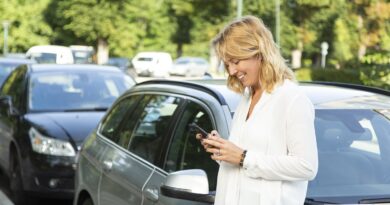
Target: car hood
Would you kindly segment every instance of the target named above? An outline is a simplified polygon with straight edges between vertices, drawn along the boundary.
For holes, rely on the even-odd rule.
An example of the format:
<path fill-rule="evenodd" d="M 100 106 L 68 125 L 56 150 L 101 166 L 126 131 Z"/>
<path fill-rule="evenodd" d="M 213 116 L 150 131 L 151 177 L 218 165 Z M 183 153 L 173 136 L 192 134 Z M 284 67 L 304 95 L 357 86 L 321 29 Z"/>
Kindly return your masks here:
<path fill-rule="evenodd" d="M 86 137 L 90 134 L 92 130 L 96 128 L 100 120 L 103 116 L 105 112 L 71 112 L 67 113 L 30 113 L 25 116 L 26 120 L 34 127 L 39 130 L 43 134 L 55 138 L 65 140 L 69 140 L 73 141 L 78 145 L 80 145 Z"/>

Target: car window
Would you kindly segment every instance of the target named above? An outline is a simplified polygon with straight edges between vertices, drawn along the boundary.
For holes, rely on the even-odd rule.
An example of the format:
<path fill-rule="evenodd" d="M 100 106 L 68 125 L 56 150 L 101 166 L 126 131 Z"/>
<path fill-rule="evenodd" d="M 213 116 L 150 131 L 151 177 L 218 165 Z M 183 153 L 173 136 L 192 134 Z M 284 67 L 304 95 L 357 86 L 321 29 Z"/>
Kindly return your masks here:
<path fill-rule="evenodd" d="M 390 168 L 390 123 L 389 118 L 382 115 L 380 111 L 352 109 L 348 110 L 316 110 L 315 127 L 318 147 L 319 165 L 319 169 L 315 179 L 309 182 L 308 197 L 365 196 L 374 196 L 380 194 L 386 195 L 390 194 L 390 175 L 388 171 Z"/>
<path fill-rule="evenodd" d="M 23 109 L 19 106 L 21 106 L 23 98 L 23 93 L 25 90 L 25 86 L 24 86 L 26 75 L 27 68 L 23 65 L 22 67 L 16 70 L 10 74 L 10 75 L 4 83 L 2 87 L 1 94 L 4 95 L 8 95 L 12 97 L 12 105 L 19 109 Z"/>
<path fill-rule="evenodd" d="M 114 105 L 102 122 L 100 133 L 106 137 L 117 143 L 118 139 L 115 134 L 117 132 L 121 122 L 125 117 L 128 110 L 130 109 L 134 109 L 135 106 L 140 96 L 136 95 L 124 99 Z"/>
<path fill-rule="evenodd" d="M 56 63 L 57 59 L 57 54 L 53 53 L 32 53 L 30 58 L 36 60 L 38 64 L 39 63 Z"/>
<path fill-rule="evenodd" d="M 210 158 L 210 154 L 206 152 L 199 142 L 195 137 L 196 133 L 187 126 L 191 123 L 196 123 L 206 131 L 209 132 L 214 129 L 210 116 L 203 107 L 194 102 L 190 102 L 186 107 L 181 119 L 179 121 L 168 151 L 168 153 L 164 168 L 168 173 L 180 170 L 189 169 L 203 169 L 207 174 L 209 182 L 209 189 L 215 191 L 218 167 L 217 163 Z"/>
<path fill-rule="evenodd" d="M 136 109 L 136 111 L 131 119 L 126 121 L 119 134 L 119 140 L 118 144 L 124 147 L 128 145 L 128 149 L 135 154 L 154 164 L 154 162 L 160 151 L 162 141 L 166 134 L 167 133 L 169 124 L 181 100 L 180 98 L 170 96 L 158 95 L 151 95 L 144 98 Z"/>
<path fill-rule="evenodd" d="M 4 82 L 7 77 L 11 72 L 12 71 L 20 64 L 16 63 L 0 63 L 0 86 L 1 88 L 1 84 Z"/>

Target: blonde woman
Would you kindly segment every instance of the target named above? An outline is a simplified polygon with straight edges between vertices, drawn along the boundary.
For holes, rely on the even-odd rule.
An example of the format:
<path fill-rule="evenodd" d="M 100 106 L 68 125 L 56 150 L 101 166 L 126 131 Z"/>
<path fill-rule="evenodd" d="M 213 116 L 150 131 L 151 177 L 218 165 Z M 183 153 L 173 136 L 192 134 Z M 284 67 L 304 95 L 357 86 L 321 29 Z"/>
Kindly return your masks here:
<path fill-rule="evenodd" d="M 207 152 L 212 153 L 212 158 L 220 163 L 218 177 L 215 205 L 281 204 L 285 205 L 304 204 L 308 181 L 314 178 L 317 172 L 318 160 L 314 126 L 314 111 L 313 106 L 309 100 L 299 89 L 295 82 L 293 73 L 287 65 L 274 41 L 271 33 L 261 20 L 252 16 L 247 16 L 229 23 L 212 41 L 218 56 L 224 63 L 228 76 L 227 86 L 234 91 L 242 94 L 242 99 L 233 118 L 231 132 L 228 140 L 221 138 L 216 130 L 212 131 L 202 143 Z"/>

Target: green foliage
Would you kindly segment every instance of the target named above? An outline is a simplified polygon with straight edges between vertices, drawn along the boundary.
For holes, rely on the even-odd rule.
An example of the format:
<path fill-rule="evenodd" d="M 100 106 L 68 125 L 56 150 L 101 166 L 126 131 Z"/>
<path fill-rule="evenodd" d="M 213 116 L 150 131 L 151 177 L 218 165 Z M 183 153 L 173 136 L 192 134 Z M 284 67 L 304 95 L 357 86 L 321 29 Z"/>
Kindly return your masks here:
<path fill-rule="evenodd" d="M 351 47 L 352 41 L 351 43 L 351 38 L 349 34 L 350 32 L 347 27 L 343 19 L 337 19 L 334 26 L 334 34 L 335 38 L 333 42 L 333 48 L 334 46 L 333 53 L 333 58 L 334 58 L 341 62 L 346 62 L 352 59 L 353 55 Z"/>
<path fill-rule="evenodd" d="M 390 67 L 372 66 L 360 66 L 358 67 L 350 67 L 337 70 L 328 68 L 324 69 L 313 69 L 307 68 L 295 70 L 295 75 L 298 81 L 316 81 L 339 82 L 357 84 L 359 84 L 372 87 L 376 87 L 384 89 L 390 90 Z"/>
<path fill-rule="evenodd" d="M 53 32 L 51 28 L 44 20 L 43 12 L 46 8 L 50 0 L 27 0 L 23 1 L 15 0 L 0 0 L 0 21 L 7 20 L 10 24 L 9 23 L 8 40 L 8 48 L 9 52 L 25 52 L 30 47 L 39 44 L 49 44 L 50 40 L 53 35 Z M 3 35 L 1 35 L 0 42 L 2 46 L 4 42 Z M 1 29 L 1 34 L 3 34 L 3 29 Z M 1 45 L 1 51 L 3 48 Z"/>

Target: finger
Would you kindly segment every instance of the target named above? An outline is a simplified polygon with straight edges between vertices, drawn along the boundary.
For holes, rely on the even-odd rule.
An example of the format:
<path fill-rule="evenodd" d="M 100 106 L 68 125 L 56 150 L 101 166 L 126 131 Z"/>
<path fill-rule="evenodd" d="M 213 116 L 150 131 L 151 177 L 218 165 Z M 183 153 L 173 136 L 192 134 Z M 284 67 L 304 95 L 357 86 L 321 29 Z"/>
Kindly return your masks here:
<path fill-rule="evenodd" d="M 211 154 L 211 159 L 215 160 L 216 161 L 221 161 L 225 158 L 221 155 L 219 156 L 215 154 L 213 154 L 212 156 Z"/>
<path fill-rule="evenodd" d="M 218 148 L 222 145 L 220 143 L 213 139 L 204 139 L 203 142 L 208 145 L 212 146 L 216 148 Z"/>
<path fill-rule="evenodd" d="M 203 139 L 202 134 L 198 133 L 196 135 L 196 139 L 200 140 Z"/>
<path fill-rule="evenodd" d="M 216 148 L 210 148 L 210 147 L 206 149 L 206 153 L 207 152 L 215 154 L 220 154 L 220 149 Z"/>
<path fill-rule="evenodd" d="M 208 139 L 218 143 L 222 145 L 223 144 L 225 144 L 226 140 L 220 137 L 214 136 L 212 136 L 209 138 Z M 219 145 L 218 147 L 220 147 Z"/>
<path fill-rule="evenodd" d="M 209 133 L 213 136 L 215 136 L 219 137 L 220 136 L 218 132 L 215 130 L 213 130 Z"/>

